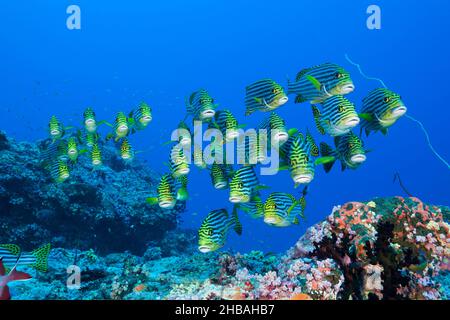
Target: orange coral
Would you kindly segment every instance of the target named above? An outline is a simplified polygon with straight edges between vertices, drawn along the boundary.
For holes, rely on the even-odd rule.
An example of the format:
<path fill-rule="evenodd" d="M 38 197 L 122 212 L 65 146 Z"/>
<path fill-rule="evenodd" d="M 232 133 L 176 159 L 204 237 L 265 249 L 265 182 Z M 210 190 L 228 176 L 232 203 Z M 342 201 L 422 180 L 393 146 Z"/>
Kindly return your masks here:
<path fill-rule="evenodd" d="M 298 294 L 294 294 L 290 299 L 291 300 L 313 300 L 312 297 L 307 294 L 303 293 L 296 293 Z"/>

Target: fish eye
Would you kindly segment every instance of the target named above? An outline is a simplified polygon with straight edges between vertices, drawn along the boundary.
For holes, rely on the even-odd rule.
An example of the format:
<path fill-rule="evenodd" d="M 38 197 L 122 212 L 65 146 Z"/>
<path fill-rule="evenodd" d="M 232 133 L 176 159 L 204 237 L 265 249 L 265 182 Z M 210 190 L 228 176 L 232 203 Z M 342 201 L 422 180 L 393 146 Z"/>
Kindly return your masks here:
<path fill-rule="evenodd" d="M 344 75 L 342 73 L 338 72 L 335 74 L 335 76 L 338 80 L 339 79 L 343 77 Z"/>
<path fill-rule="evenodd" d="M 345 106 L 343 105 L 339 105 L 338 107 L 338 111 L 341 113 L 345 111 Z"/>
<path fill-rule="evenodd" d="M 276 94 L 280 93 L 280 88 L 273 88 L 272 92 L 274 93 L 272 94 Z"/>
<path fill-rule="evenodd" d="M 391 100 L 391 98 L 389 97 L 385 97 L 384 100 L 385 103 L 389 103 Z"/>
<path fill-rule="evenodd" d="M 243 183 L 241 182 L 238 183 L 238 188 L 240 188 L 240 189 L 244 187 Z"/>

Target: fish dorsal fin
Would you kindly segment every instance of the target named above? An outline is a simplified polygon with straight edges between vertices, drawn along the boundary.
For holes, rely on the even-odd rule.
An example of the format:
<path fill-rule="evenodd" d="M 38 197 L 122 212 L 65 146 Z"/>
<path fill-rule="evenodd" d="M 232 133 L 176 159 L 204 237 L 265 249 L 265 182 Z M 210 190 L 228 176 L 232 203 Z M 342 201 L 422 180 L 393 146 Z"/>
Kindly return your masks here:
<path fill-rule="evenodd" d="M 0 244 L 0 248 L 2 248 L 8 250 L 12 255 L 19 256 L 21 252 L 21 250 L 19 246 L 14 244 Z"/>
<path fill-rule="evenodd" d="M 303 69 L 297 73 L 296 77 L 296 81 L 299 81 L 307 72 L 311 71 L 311 68 L 306 68 L 304 69 Z"/>
<path fill-rule="evenodd" d="M 36 259 L 36 261 L 33 266 L 36 270 L 43 272 L 47 272 L 48 266 L 48 258 L 51 248 L 51 244 L 49 243 L 31 252 L 31 253 Z"/>

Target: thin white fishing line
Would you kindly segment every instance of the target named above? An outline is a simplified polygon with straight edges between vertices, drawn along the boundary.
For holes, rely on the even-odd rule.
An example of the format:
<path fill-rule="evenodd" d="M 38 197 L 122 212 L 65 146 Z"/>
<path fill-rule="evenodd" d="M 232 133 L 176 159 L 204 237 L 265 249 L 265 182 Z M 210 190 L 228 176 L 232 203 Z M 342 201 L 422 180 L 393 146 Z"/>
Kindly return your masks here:
<path fill-rule="evenodd" d="M 419 125 L 425 136 L 429 147 L 433 154 L 450 169 L 450 165 L 449 164 L 435 149 L 431 143 L 431 141 L 428 133 L 422 122 L 407 114 L 406 113 L 405 117 Z M 349 56 L 345 53 L 345 57 L 348 62 L 353 65 L 356 66 L 361 75 L 365 78 L 369 80 L 374 80 L 380 82 L 380 83 L 384 88 L 388 89 L 388 88 L 384 82 L 384 81 L 379 78 L 371 77 L 366 75 L 363 71 L 360 65 L 351 60 Z"/>

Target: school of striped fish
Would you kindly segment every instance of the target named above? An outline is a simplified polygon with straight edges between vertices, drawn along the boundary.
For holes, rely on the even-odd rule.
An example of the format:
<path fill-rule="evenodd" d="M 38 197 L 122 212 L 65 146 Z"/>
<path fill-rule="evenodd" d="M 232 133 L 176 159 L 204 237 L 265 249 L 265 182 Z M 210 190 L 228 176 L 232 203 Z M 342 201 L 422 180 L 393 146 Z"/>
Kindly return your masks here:
<path fill-rule="evenodd" d="M 204 253 L 214 251 L 224 247 L 229 232 L 232 228 L 239 235 L 244 231 L 237 213 L 243 212 L 274 227 L 286 227 L 297 224 L 305 217 L 308 189 L 308 185 L 314 180 L 316 167 L 321 166 L 329 173 L 336 161 L 340 162 L 342 170 L 359 168 L 367 159 L 368 150 L 364 147 L 363 132 L 368 137 L 371 132 L 380 132 L 386 136 L 389 128 L 408 111 L 398 93 L 382 88 L 375 89 L 364 98 L 359 113 L 354 103 L 345 97 L 356 89 L 349 73 L 338 64 L 326 63 L 298 71 L 294 81 L 288 81 L 287 89 L 272 79 L 263 79 L 256 81 L 245 88 L 245 115 L 250 116 L 257 112 L 269 113 L 256 129 L 266 130 L 268 139 L 263 139 L 247 137 L 244 144 L 237 144 L 245 156 L 245 163 L 236 167 L 222 162 L 207 164 L 200 146 L 196 146 L 191 154 L 187 155 L 183 146 L 191 146 L 194 140 L 193 131 L 187 119 L 192 117 L 192 122 L 199 121 L 211 129 L 218 129 L 223 135 L 222 145 L 235 141 L 243 135 L 245 125 L 239 124 L 234 114 L 228 109 L 219 110 L 219 106 L 206 89 L 200 89 L 192 93 L 186 100 L 186 117 L 178 124 L 178 139 L 172 142 L 168 164 L 168 173 L 161 175 L 155 195 L 147 197 L 147 205 L 158 205 L 163 209 L 173 209 L 178 202 L 188 201 L 188 176 L 191 171 L 190 163 L 209 173 L 213 187 L 218 190 L 228 190 L 231 210 L 226 208 L 214 209 L 206 215 L 198 231 L 198 249 Z M 42 153 L 42 163 L 56 183 L 61 183 L 69 179 L 71 169 L 77 162 L 78 157 L 84 154 L 88 156 L 94 171 L 103 166 L 101 144 L 111 140 L 118 144 L 118 156 L 125 162 L 131 162 L 136 154 L 127 137 L 146 128 L 153 119 L 149 104 L 142 103 L 129 114 L 120 111 L 112 124 L 105 121 L 97 121 L 94 110 L 87 108 L 83 115 L 83 129 L 64 127 L 54 115 L 49 122 L 49 135 L 52 142 Z M 267 159 L 267 152 L 273 145 L 278 153 L 280 162 L 279 169 L 288 171 L 295 186 L 304 186 L 299 196 L 281 192 L 272 192 L 266 199 L 262 199 L 260 191 L 270 188 L 260 184 L 255 168 Z M 311 104 L 311 113 L 319 134 L 334 137 L 334 147 L 322 142 L 318 144 L 310 131 L 300 132 L 296 127 L 288 128 L 284 119 L 277 114 L 276 110 L 289 102 L 289 96 L 293 96 L 295 104 Z M 101 125 L 108 125 L 112 131 L 102 140 L 96 128 Z"/>

